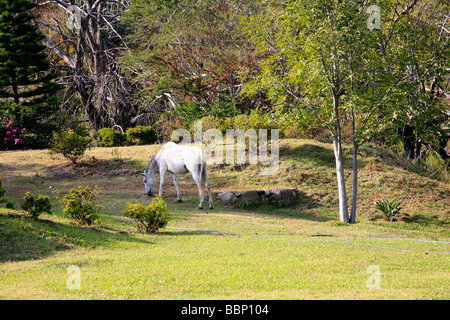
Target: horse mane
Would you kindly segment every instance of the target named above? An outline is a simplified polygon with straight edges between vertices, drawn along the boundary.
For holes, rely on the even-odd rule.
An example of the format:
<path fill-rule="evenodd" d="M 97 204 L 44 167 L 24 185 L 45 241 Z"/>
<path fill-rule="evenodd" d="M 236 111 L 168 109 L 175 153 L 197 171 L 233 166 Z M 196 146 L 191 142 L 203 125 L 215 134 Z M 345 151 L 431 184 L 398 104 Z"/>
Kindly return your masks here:
<path fill-rule="evenodd" d="M 166 143 L 153 155 L 147 167 L 144 172 L 146 176 L 156 165 L 156 161 L 157 157 L 161 152 L 167 145 L 167 143 Z"/>

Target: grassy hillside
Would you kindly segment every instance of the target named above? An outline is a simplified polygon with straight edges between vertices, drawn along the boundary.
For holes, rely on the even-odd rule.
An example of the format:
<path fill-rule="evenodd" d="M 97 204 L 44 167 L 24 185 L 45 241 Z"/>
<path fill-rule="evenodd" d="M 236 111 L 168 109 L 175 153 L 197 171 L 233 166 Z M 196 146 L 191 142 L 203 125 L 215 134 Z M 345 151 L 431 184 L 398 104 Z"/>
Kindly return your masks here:
<path fill-rule="evenodd" d="M 54 215 L 42 214 L 40 221 L 25 219 L 20 211 L 0 208 L 0 298 L 127 299 L 143 298 L 154 299 L 256 299 L 413 298 L 448 298 L 450 241 L 449 226 L 450 183 L 429 178 L 434 172 L 406 162 L 391 151 L 369 145 L 362 147 L 360 155 L 358 214 L 356 225 L 337 224 L 338 208 L 332 145 L 311 140 L 280 140 L 280 170 L 276 176 L 261 176 L 256 165 L 238 166 L 215 166 L 209 168 L 213 192 L 296 187 L 300 192 L 301 201 L 296 208 L 275 208 L 267 206 L 250 210 L 242 210 L 216 201 L 214 210 L 195 210 L 198 200 L 196 187 L 189 175 L 180 177 L 180 187 L 184 202 L 177 204 L 172 179 L 166 179 L 165 198 L 172 216 L 167 228 L 155 235 L 137 234 L 132 222 L 119 217 L 127 201 L 146 203 L 149 199 L 144 193 L 141 173 L 158 146 L 99 148 L 90 151 L 76 168 L 59 159 L 51 159 L 46 150 L 6 152 L 0 154 L 0 175 L 8 198 L 16 201 L 16 208 L 26 191 L 51 197 Z M 71 187 L 98 185 L 103 191 L 97 200 L 102 207 L 99 227 L 78 227 L 64 216 L 53 191 L 58 190 L 64 195 Z M 402 221 L 394 223 L 369 219 L 374 211 L 371 205 L 380 191 L 388 200 L 398 197 L 405 203 L 402 211 L 409 215 Z M 81 271 L 81 290 L 69 290 L 67 267 L 77 265 Z M 368 267 L 379 266 L 382 275 L 379 289 L 368 289 Z M 347 167 L 348 193 L 351 194 L 351 148 L 344 146 Z"/>

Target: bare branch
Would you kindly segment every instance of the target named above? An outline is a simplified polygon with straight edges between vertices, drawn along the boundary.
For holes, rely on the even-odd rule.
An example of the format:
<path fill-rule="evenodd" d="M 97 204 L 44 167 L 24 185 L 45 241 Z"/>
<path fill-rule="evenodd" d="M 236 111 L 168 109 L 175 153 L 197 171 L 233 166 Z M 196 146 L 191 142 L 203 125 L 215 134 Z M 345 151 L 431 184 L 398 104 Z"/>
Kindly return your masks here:
<path fill-rule="evenodd" d="M 63 42 L 56 44 L 55 44 L 50 40 L 46 37 L 43 41 L 46 46 L 51 50 L 53 51 L 61 58 L 73 69 L 76 67 L 76 63 L 74 59 L 66 52 L 59 47 L 59 45 Z"/>

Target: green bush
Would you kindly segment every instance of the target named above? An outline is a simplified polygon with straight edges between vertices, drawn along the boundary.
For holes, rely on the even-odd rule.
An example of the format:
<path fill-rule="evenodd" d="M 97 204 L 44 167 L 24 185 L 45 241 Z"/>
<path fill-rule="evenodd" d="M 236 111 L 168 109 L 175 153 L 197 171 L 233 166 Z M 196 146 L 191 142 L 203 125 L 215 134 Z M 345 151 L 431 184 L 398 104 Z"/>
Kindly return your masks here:
<path fill-rule="evenodd" d="M 105 147 L 109 147 L 122 146 L 126 144 L 126 135 L 118 131 L 111 128 L 103 128 L 99 130 L 98 131 L 101 145 Z"/>
<path fill-rule="evenodd" d="M 154 144 L 157 140 L 157 133 L 153 128 L 149 127 L 141 126 L 140 126 L 133 128 L 129 128 L 126 132 L 127 140 L 130 144 L 137 145 Z"/>
<path fill-rule="evenodd" d="M 382 199 L 376 200 L 374 207 L 382 212 L 384 219 L 388 221 L 398 221 L 400 217 L 400 211 L 402 207 L 401 206 L 402 202 L 397 200 L 399 199 L 397 198 L 392 201 L 390 201 Z"/>
<path fill-rule="evenodd" d="M 139 232 L 154 233 L 159 229 L 165 226 L 168 222 L 169 216 L 166 205 L 161 196 L 158 196 L 151 201 L 149 205 L 144 207 L 140 202 L 135 204 L 128 202 L 128 203 L 123 212 L 124 216 L 128 217 L 133 219 Z"/>
<path fill-rule="evenodd" d="M 29 192 L 27 192 L 24 198 L 24 202 L 21 205 L 21 209 L 27 212 L 32 218 L 37 219 L 41 213 L 45 213 L 52 214 L 50 202 L 49 197 L 41 195 L 37 196 L 36 198 Z"/>
<path fill-rule="evenodd" d="M 0 199 L 0 203 L 6 203 L 6 208 L 10 209 L 14 209 L 14 201 L 4 198 L 5 199 Z M 6 191 L 7 190 L 2 187 L 2 181 L 0 177 L 0 198 L 1 198 L 5 195 Z"/>
<path fill-rule="evenodd" d="M 63 156 L 73 164 L 76 164 L 76 161 L 84 154 L 87 149 L 90 142 L 90 138 L 86 132 L 80 130 L 76 132 L 71 129 L 67 130 L 62 130 L 59 132 L 54 132 L 53 136 L 50 143 L 50 151 L 51 155 L 60 154 Z"/>
<path fill-rule="evenodd" d="M 3 197 L 6 192 L 6 188 L 5 190 L 2 186 L 2 181 L 0 177 L 0 198 Z"/>
<path fill-rule="evenodd" d="M 241 209 L 248 209 L 255 208 L 261 205 L 262 204 L 258 201 L 245 198 L 237 198 L 235 202 L 233 204 Z"/>
<path fill-rule="evenodd" d="M 101 194 L 101 189 L 96 186 L 92 192 L 88 186 L 84 188 L 80 186 L 76 189 L 72 189 L 59 201 L 62 205 L 63 210 L 63 214 L 70 216 L 73 219 L 80 225 L 90 225 L 93 223 L 98 223 L 99 219 L 98 212 L 100 211 L 101 207 L 95 204 L 96 195 Z"/>

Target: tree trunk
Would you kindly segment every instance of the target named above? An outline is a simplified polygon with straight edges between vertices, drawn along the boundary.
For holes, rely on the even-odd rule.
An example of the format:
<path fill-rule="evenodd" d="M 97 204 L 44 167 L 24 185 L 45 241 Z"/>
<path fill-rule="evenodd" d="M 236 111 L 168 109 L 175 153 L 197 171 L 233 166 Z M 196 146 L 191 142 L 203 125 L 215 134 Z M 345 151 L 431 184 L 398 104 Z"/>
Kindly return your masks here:
<path fill-rule="evenodd" d="M 73 37 L 69 37 L 63 32 L 65 20 L 56 22 L 57 26 L 44 22 L 38 22 L 49 29 L 51 34 L 43 41 L 52 52 L 56 54 L 68 65 L 69 69 L 64 76 L 64 82 L 78 92 L 84 112 L 95 130 L 116 125 L 128 127 L 131 123 L 131 119 L 139 109 L 133 108 L 127 99 L 132 89 L 126 82 L 118 66 L 118 57 L 125 43 L 121 35 L 120 15 L 126 10 L 127 2 L 119 2 L 123 5 L 117 6 L 110 4 L 118 1 L 96 0 L 82 0 L 76 2 L 81 10 L 86 13 L 81 15 L 80 28 L 77 32 L 76 41 Z M 56 2 L 67 9 L 75 2 L 67 0 L 57 0 Z M 55 44 L 51 40 L 55 34 L 65 40 L 59 44 Z M 76 46 L 76 50 L 66 51 L 66 43 L 71 43 Z"/>
<path fill-rule="evenodd" d="M 357 182 L 358 178 L 357 173 L 358 169 L 357 162 L 358 143 L 356 139 L 355 138 L 353 141 L 353 160 L 352 158 L 353 164 L 353 178 L 352 195 L 351 212 L 350 219 L 350 223 L 354 224 L 356 219 L 356 215 L 357 195 Z"/>
<path fill-rule="evenodd" d="M 343 165 L 343 160 L 341 142 L 341 130 L 340 126 L 338 106 L 339 106 L 339 96 L 333 95 L 334 118 L 335 120 L 335 132 L 333 136 L 333 142 L 334 150 L 336 165 L 336 170 L 338 186 L 339 198 L 339 216 L 341 222 L 349 222 L 347 196 L 346 197 L 345 179 Z"/>

